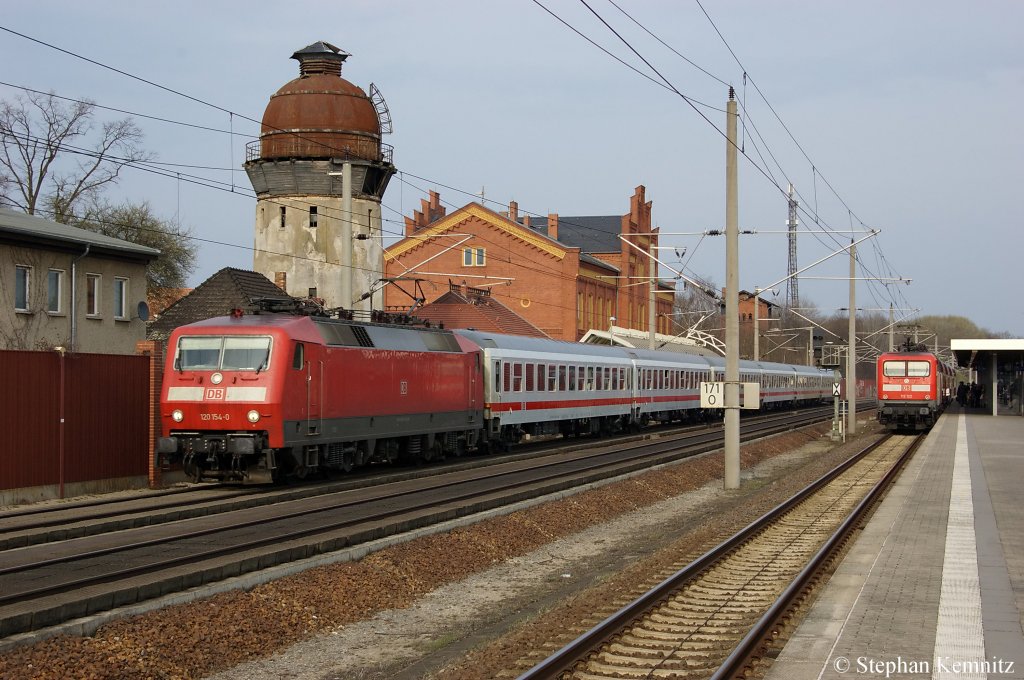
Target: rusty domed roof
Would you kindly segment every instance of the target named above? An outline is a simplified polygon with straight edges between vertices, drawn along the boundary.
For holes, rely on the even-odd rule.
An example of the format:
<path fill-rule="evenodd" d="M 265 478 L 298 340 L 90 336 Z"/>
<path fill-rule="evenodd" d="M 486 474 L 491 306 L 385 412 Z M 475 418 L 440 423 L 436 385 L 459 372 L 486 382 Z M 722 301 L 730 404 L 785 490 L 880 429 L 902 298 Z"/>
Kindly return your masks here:
<path fill-rule="evenodd" d="M 372 160 L 380 160 L 380 123 L 374 104 L 362 89 L 341 77 L 341 67 L 348 54 L 328 43 L 316 42 L 291 55 L 300 62 L 300 76 L 284 85 L 271 97 L 262 120 L 260 157 L 264 159 L 279 158 L 330 158 L 352 156 Z"/>

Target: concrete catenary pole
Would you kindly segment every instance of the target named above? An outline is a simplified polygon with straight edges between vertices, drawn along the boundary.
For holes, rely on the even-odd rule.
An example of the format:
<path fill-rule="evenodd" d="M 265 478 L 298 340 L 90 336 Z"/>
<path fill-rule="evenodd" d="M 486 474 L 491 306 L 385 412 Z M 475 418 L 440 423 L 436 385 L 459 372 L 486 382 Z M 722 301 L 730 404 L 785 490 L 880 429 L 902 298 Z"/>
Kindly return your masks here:
<path fill-rule="evenodd" d="M 850 254 L 849 325 L 848 331 L 849 335 L 849 342 L 847 368 L 847 380 L 848 422 L 847 431 L 851 436 L 856 434 L 856 312 L 856 302 L 855 298 L 856 286 L 855 274 L 856 266 L 856 247 L 851 239 Z"/>
<path fill-rule="evenodd" d="M 757 362 L 760 360 L 759 351 L 759 325 L 760 321 L 759 316 L 759 289 L 755 287 L 753 300 L 754 304 L 753 319 L 753 361 Z"/>
<path fill-rule="evenodd" d="M 656 281 L 657 267 L 656 254 L 653 235 L 649 235 L 648 250 L 649 282 L 648 318 L 649 328 L 649 349 L 654 351 L 656 344 Z"/>
<path fill-rule="evenodd" d="M 352 205 L 352 166 L 351 162 L 344 162 L 342 168 L 342 201 L 340 257 L 342 270 L 341 275 L 340 298 L 341 306 L 347 309 L 351 309 L 353 305 L 353 254 Z"/>
<path fill-rule="evenodd" d="M 890 303 L 889 316 L 888 343 L 888 351 L 893 353 L 894 349 L 894 311 L 892 303 Z"/>
<path fill-rule="evenodd" d="M 725 470 L 724 489 L 738 489 L 740 484 L 739 429 L 739 373 L 738 264 L 739 260 L 738 213 L 737 105 L 734 89 L 730 87 L 727 106 L 726 211 L 726 290 L 725 294 L 726 334 L 726 359 L 724 397 L 725 412 L 724 416 L 725 436 L 724 464 Z"/>

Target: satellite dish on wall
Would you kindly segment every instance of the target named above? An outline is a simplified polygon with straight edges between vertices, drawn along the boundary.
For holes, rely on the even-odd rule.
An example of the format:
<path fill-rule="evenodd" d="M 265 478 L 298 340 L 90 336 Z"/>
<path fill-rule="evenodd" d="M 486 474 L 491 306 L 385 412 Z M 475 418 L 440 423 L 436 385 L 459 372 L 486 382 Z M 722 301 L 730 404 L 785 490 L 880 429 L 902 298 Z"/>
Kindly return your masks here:
<path fill-rule="evenodd" d="M 148 320 L 150 312 L 148 305 L 145 301 L 139 301 L 137 308 L 137 317 L 144 322 Z"/>

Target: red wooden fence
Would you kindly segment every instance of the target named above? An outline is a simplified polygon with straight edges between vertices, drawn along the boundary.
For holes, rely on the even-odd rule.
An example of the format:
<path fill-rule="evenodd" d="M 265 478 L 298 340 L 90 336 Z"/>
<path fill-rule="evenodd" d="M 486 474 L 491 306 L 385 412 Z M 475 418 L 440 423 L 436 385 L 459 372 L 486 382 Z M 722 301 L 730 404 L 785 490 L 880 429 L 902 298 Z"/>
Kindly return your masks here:
<path fill-rule="evenodd" d="M 145 477 L 149 474 L 151 456 L 150 419 L 150 357 L 139 356 L 22 351 L 0 351 L 0 490 L 33 487 L 52 487 L 63 497 L 66 485 L 118 478 Z"/>

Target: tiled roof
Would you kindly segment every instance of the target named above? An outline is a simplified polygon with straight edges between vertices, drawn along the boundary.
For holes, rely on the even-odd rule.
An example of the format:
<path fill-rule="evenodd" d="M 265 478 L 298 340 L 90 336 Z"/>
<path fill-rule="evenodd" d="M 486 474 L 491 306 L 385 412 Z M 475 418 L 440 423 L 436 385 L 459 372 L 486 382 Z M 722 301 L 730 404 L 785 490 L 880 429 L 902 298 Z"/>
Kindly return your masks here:
<path fill-rule="evenodd" d="M 545 338 L 549 336 L 525 319 L 489 295 L 463 291 L 451 290 L 432 302 L 414 311 L 416 317 L 429 321 L 434 324 L 443 324 L 445 328 L 472 329 L 524 336 Z"/>
<path fill-rule="evenodd" d="M 579 247 L 583 253 L 621 253 L 621 243 L 619 236 L 622 232 L 622 216 L 613 215 L 611 216 L 558 216 L 558 241 L 571 247 Z M 541 233 L 548 234 L 547 219 L 536 218 L 528 218 L 530 228 Z"/>
<path fill-rule="evenodd" d="M 159 317 L 149 324 L 147 336 L 152 339 L 165 339 L 177 327 L 209 318 L 226 315 L 233 309 L 250 307 L 254 299 L 265 298 L 286 299 L 290 297 L 263 275 L 255 272 L 227 267 L 220 270 L 165 310 Z"/>

